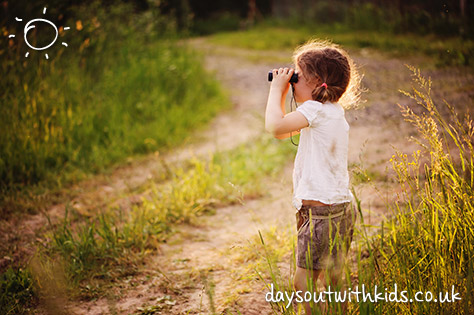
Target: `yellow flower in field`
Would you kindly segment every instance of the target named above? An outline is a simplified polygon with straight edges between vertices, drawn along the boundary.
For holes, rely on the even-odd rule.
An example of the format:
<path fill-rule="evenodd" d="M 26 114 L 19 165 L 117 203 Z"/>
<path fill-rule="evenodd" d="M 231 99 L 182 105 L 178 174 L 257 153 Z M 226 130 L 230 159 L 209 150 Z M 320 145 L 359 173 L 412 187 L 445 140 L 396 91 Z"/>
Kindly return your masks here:
<path fill-rule="evenodd" d="M 76 29 L 79 31 L 81 31 L 83 28 L 81 20 L 77 20 L 76 23 Z"/>

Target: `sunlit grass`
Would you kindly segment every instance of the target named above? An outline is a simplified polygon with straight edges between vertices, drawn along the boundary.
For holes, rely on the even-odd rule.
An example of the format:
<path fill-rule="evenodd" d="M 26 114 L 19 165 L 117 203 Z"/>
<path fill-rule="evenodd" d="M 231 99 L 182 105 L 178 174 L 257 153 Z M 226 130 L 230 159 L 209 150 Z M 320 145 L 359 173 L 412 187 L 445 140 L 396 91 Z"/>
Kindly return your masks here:
<path fill-rule="evenodd" d="M 430 313 L 447 314 L 469 314 L 473 304 L 473 267 L 472 260 L 474 256 L 474 195 L 473 191 L 474 179 L 474 154 L 473 145 L 474 125 L 470 117 L 462 117 L 446 102 L 441 106 L 446 106 L 451 117 L 444 117 L 439 113 L 440 106 L 434 103 L 431 97 L 431 81 L 423 77 L 418 70 L 412 68 L 414 80 L 413 92 L 405 94 L 414 100 L 424 110 L 420 113 L 406 106 L 401 107 L 405 119 L 418 129 L 417 141 L 422 148 L 410 156 L 397 152 L 391 160 L 399 182 L 404 191 L 400 200 L 392 206 L 394 218 L 386 224 L 384 234 L 378 236 L 373 243 L 374 253 L 371 259 L 378 268 L 366 269 L 368 277 L 363 279 L 368 282 L 375 275 L 375 279 L 386 287 L 393 287 L 395 283 L 403 290 L 407 290 L 412 298 L 416 291 L 431 291 L 439 301 L 439 292 L 451 292 L 452 286 L 463 300 L 452 303 L 411 303 L 410 308 L 413 313 L 420 314 Z M 403 303 L 386 303 L 374 308 L 377 314 L 398 313 L 405 312 L 408 306 Z"/>
<path fill-rule="evenodd" d="M 235 266 L 232 271 L 231 276 L 237 285 L 231 290 L 234 292 L 238 290 L 245 295 L 245 287 L 249 290 L 254 289 L 254 282 L 260 280 L 267 281 L 271 278 L 270 283 L 265 283 L 268 290 L 272 283 L 276 292 L 277 290 L 291 292 L 292 278 L 283 278 L 280 269 L 281 264 L 287 264 L 289 257 L 291 266 L 290 271 L 291 276 L 295 265 L 294 255 L 296 238 L 292 234 L 294 223 L 287 226 L 272 226 L 260 231 L 249 240 L 247 244 L 229 250 L 229 253 Z M 239 309 L 238 305 L 229 304 L 229 308 L 237 310 Z M 271 305 L 274 310 L 281 308 L 282 305 Z M 266 292 L 262 292 L 262 299 L 264 299 Z M 290 306 L 288 311 L 292 311 L 294 307 Z M 246 310 L 241 310 L 244 314 Z"/>
<path fill-rule="evenodd" d="M 30 207 L 26 201 L 30 194 L 23 190 L 34 190 L 34 184 L 40 187 L 32 195 L 36 196 L 48 188 L 62 187 L 94 173 L 103 172 L 115 164 L 123 163 L 126 158 L 175 147 L 212 118 L 218 111 L 229 107 L 230 103 L 222 91 L 216 80 L 205 71 L 199 54 L 182 44 L 178 46 L 168 35 L 150 31 L 144 32 L 143 27 L 147 29 L 158 29 L 157 17 L 129 15 L 130 9 L 127 5 L 118 5 L 106 13 L 100 6 L 90 20 L 84 21 L 82 31 L 74 33 L 69 42 L 69 47 L 59 49 L 49 61 L 39 57 L 24 58 L 21 49 L 0 51 L 6 59 L 0 65 L 3 74 L 0 85 L 0 202 L 3 215 Z M 92 13 L 83 8 L 84 19 Z"/>
<path fill-rule="evenodd" d="M 210 36 L 211 43 L 256 50 L 284 50 L 291 51 L 297 46 L 314 37 L 322 39 L 328 39 L 349 49 L 356 49 L 369 48 L 379 50 L 394 56 L 428 56 L 438 65 L 472 65 L 472 57 L 474 53 L 474 41 L 457 37 L 443 38 L 432 35 L 398 34 L 376 31 L 368 31 L 354 30 L 342 25 L 314 25 L 314 27 L 300 26 L 285 26 L 285 24 L 268 22 L 245 31 L 223 32 Z"/>

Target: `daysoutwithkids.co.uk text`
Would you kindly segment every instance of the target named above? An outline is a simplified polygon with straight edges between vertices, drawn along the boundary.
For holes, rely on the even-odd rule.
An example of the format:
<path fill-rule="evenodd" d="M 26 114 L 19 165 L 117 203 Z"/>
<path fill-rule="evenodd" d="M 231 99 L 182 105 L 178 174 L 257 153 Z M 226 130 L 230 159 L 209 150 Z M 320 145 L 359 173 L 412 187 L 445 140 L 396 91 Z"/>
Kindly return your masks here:
<path fill-rule="evenodd" d="M 296 303 L 308 302 L 312 301 L 316 303 L 323 302 L 321 303 L 330 302 L 368 302 L 375 303 L 384 301 L 389 302 L 405 303 L 412 302 L 420 302 L 451 303 L 460 300 L 459 293 L 455 291 L 453 284 L 451 291 L 441 292 L 437 295 L 429 291 L 419 291 L 414 294 L 413 297 L 409 297 L 407 290 L 398 292 L 396 283 L 392 292 L 386 288 L 380 292 L 375 284 L 373 291 L 368 291 L 363 283 L 360 291 L 358 286 L 342 291 L 332 291 L 330 286 L 324 291 L 316 292 L 304 291 L 294 291 L 289 294 L 288 292 L 274 291 L 273 284 L 271 284 L 271 290 L 266 294 L 265 298 L 267 302 L 275 302 L 275 303 L 288 301 L 287 309 L 294 299 Z"/>

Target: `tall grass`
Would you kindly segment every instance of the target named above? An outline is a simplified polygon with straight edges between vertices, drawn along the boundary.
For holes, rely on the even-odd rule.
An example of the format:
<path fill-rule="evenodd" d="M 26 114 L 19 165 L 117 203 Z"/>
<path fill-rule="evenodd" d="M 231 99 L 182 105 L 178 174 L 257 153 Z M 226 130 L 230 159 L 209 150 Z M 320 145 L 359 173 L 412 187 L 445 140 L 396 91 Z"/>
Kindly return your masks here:
<path fill-rule="evenodd" d="M 418 70 L 411 68 L 415 84 L 412 93 L 405 93 L 419 104 L 423 111 L 418 113 L 407 106 L 402 106 L 402 112 L 406 120 L 413 124 L 418 130 L 417 141 L 423 148 L 410 156 L 397 152 L 392 158 L 392 163 L 403 191 L 403 198 L 393 206 L 394 218 L 374 243 L 373 265 L 379 267 L 371 270 L 377 280 L 386 287 L 393 287 L 395 282 L 401 290 L 407 290 L 411 299 L 417 291 L 431 291 L 438 301 L 440 292 L 457 292 L 462 300 L 452 303 L 417 302 L 413 303 L 384 303 L 372 309 L 378 314 L 392 314 L 409 311 L 415 314 L 435 313 L 440 314 L 472 314 L 474 291 L 473 286 L 474 228 L 474 154 L 473 145 L 474 125 L 469 116 L 460 118 L 455 109 L 446 102 L 444 104 L 452 115 L 449 119 L 442 116 L 438 108 L 431 98 L 431 80 L 423 77 Z"/>
<path fill-rule="evenodd" d="M 43 54 L 33 51 L 28 58 L 23 57 L 27 48 L 22 42 L 9 44 L 6 36 L 1 38 L 2 47 L 9 47 L 0 51 L 2 78 L 0 82 L 0 188 L 4 192 L 12 189 L 41 182 L 62 184 L 101 170 L 130 156 L 154 151 L 177 145 L 195 129 L 211 118 L 220 109 L 229 105 L 215 80 L 206 73 L 197 54 L 183 45 L 177 46 L 167 30 L 166 23 L 173 25 L 173 21 L 147 12 L 139 14 L 133 13 L 133 6 L 122 4 L 104 7 L 97 2 L 84 7 L 78 7 L 75 12 L 82 20 L 68 20 L 63 24 L 72 28 L 68 31 L 61 30 L 58 41 L 68 42 L 68 48 L 60 45 L 49 52 L 50 59 L 46 60 Z M 42 40 L 40 35 L 31 40 Z"/>

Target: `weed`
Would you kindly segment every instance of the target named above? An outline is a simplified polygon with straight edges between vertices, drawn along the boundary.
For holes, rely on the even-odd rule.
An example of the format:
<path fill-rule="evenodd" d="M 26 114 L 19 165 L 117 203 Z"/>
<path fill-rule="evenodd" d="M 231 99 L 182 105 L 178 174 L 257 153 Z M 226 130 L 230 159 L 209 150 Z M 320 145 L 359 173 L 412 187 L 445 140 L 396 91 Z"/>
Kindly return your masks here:
<path fill-rule="evenodd" d="M 431 98 L 431 80 L 422 76 L 419 70 L 409 67 L 413 74 L 414 84 L 412 93 L 403 92 L 424 109 L 419 113 L 406 106 L 401 106 L 403 116 L 418 129 L 418 137 L 414 139 L 423 148 L 409 156 L 398 151 L 391 159 L 399 183 L 403 189 L 403 197 L 391 206 L 394 216 L 382 228 L 381 234 L 377 235 L 371 244 L 372 251 L 359 270 L 359 282 L 383 287 L 392 288 L 397 284 L 399 290 L 406 290 L 411 299 L 417 291 L 431 291 L 439 303 L 418 302 L 409 304 L 410 312 L 417 314 L 435 313 L 440 314 L 469 314 L 473 304 L 473 281 L 472 266 L 474 234 L 472 228 L 474 223 L 473 190 L 474 178 L 473 123 L 467 115 L 463 120 L 447 102 L 443 103 L 451 114 L 450 121 L 441 115 L 438 108 Z M 367 311 L 376 314 L 396 314 L 406 312 L 408 305 L 404 303 L 381 303 L 373 306 L 366 303 L 360 305 L 361 313 Z M 443 292 L 450 292 L 453 288 L 463 300 L 453 303 L 440 303 L 438 295 Z"/>
<path fill-rule="evenodd" d="M 32 308 L 37 301 L 37 295 L 32 275 L 28 269 L 16 269 L 10 268 L 0 275 L 0 314 L 30 314 Z"/>

